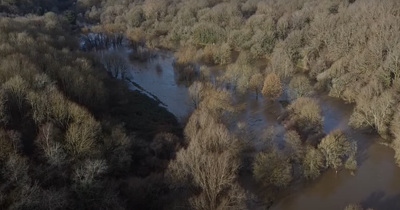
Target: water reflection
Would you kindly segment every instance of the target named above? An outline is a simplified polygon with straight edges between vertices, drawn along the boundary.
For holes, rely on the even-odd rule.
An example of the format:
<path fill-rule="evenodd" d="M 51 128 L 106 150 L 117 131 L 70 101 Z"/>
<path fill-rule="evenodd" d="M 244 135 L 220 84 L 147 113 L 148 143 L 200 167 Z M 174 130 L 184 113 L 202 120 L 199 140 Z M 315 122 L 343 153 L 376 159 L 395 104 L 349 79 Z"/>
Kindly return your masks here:
<path fill-rule="evenodd" d="M 133 80 L 149 92 L 153 94 L 159 98 L 163 103 L 167 105 L 167 109 L 172 113 L 179 119 L 186 117 L 193 109 L 189 105 L 188 100 L 189 100 L 187 88 L 183 85 L 178 85 L 175 80 L 175 75 L 173 67 L 173 56 L 166 53 L 161 53 L 155 57 L 147 62 L 143 63 L 141 62 L 132 62 L 132 66 L 131 73 Z"/>

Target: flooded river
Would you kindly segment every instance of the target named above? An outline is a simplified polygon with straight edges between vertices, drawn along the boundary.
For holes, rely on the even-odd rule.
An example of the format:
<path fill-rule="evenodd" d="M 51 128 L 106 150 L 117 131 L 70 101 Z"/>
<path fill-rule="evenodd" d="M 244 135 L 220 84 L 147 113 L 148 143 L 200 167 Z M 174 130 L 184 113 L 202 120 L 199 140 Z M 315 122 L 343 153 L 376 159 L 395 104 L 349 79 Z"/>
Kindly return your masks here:
<path fill-rule="evenodd" d="M 357 141 L 358 145 L 358 159 L 359 168 L 355 174 L 351 175 L 349 171 L 343 170 L 336 174 L 334 170 L 328 170 L 318 179 L 302 186 L 270 208 L 272 210 L 300 210 L 304 209 L 311 210 L 334 210 L 343 209 L 348 203 L 361 203 L 363 206 L 377 210 L 400 210 L 400 168 L 394 163 L 394 152 L 391 148 L 375 143 L 381 140 L 376 134 L 365 134 L 352 129 L 347 126 L 352 109 L 351 105 L 344 104 L 341 100 L 335 99 L 325 96 L 320 96 L 319 99 L 324 115 L 324 128 L 326 132 L 338 129 L 344 130 L 351 138 Z"/>
<path fill-rule="evenodd" d="M 394 162 L 394 151 L 388 147 L 375 143 L 380 140 L 376 134 L 367 134 L 348 128 L 348 121 L 353 107 L 337 99 L 331 98 L 325 95 L 320 95 L 318 99 L 323 110 L 324 120 L 324 129 L 326 134 L 335 129 L 344 130 L 350 137 L 358 142 L 359 152 L 358 156 L 359 170 L 353 175 L 347 170 L 339 171 L 337 175 L 333 170 L 328 170 L 317 180 L 297 186 L 291 193 L 269 208 L 275 210 L 336 210 L 343 209 L 348 203 L 360 203 L 364 206 L 380 210 L 400 210 L 400 169 Z M 150 62 L 140 64 L 134 63 L 131 73 L 135 81 L 148 91 L 157 96 L 161 101 L 167 105 L 167 109 L 179 118 L 187 116 L 192 110 L 188 102 L 188 92 L 186 86 L 176 84 L 173 66 L 173 56 L 168 54 L 160 54 Z M 275 121 L 283 109 L 277 104 L 269 104 L 261 98 L 256 101 L 254 95 L 248 95 L 247 99 L 248 103 L 246 110 L 238 116 L 238 121 L 245 121 L 254 130 L 263 130 L 267 126 L 277 126 L 279 135 L 283 135 L 283 131 Z"/>

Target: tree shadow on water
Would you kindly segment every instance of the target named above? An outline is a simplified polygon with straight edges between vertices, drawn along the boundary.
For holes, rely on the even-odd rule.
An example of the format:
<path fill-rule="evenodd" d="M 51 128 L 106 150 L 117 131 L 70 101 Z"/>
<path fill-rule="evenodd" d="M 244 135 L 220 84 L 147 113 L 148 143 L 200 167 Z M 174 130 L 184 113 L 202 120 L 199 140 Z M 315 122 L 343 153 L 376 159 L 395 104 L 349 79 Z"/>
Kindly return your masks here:
<path fill-rule="evenodd" d="M 400 208 L 400 193 L 394 194 L 396 195 L 386 196 L 384 192 L 380 191 L 376 192 L 375 192 L 368 196 L 365 200 L 361 202 L 361 205 L 366 208 L 371 208 L 375 210 L 399 210 Z"/>
<path fill-rule="evenodd" d="M 360 166 L 368 159 L 369 155 L 369 150 L 371 146 L 375 143 L 375 138 L 377 138 L 377 134 L 373 133 L 363 130 L 355 130 L 350 128 L 347 132 L 347 134 L 349 138 L 357 142 L 357 158 L 358 166 Z"/>

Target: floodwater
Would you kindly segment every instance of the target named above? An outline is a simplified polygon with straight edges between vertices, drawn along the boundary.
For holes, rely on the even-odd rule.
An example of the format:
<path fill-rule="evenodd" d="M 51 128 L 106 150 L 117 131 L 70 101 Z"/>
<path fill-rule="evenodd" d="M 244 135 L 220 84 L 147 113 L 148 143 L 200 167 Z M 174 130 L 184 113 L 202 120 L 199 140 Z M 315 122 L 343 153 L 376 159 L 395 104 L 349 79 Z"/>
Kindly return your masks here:
<path fill-rule="evenodd" d="M 160 101 L 165 104 L 166 108 L 178 118 L 178 120 L 181 120 L 190 114 L 194 107 L 190 107 L 188 89 L 184 85 L 175 83 L 176 81 L 173 64 L 174 57 L 168 53 L 159 53 L 157 56 L 144 63 L 131 61 L 131 70 L 130 74 L 133 81 L 137 83 L 147 91 L 157 96 Z"/>
<path fill-rule="evenodd" d="M 328 170 L 318 179 L 302 186 L 270 208 L 272 210 L 300 210 L 304 209 L 311 210 L 336 210 L 343 209 L 347 204 L 354 203 L 359 203 L 363 206 L 377 210 L 400 210 L 400 168 L 394 163 L 394 151 L 390 148 L 377 143 L 382 140 L 375 134 L 366 134 L 352 129 L 347 126 L 352 109 L 351 105 L 344 104 L 342 101 L 325 96 L 318 96 L 324 115 L 324 128 L 326 132 L 338 129 L 344 130 L 351 138 L 357 141 L 358 145 L 358 159 L 359 168 L 355 174 L 351 175 L 349 171 L 345 170 L 339 171 L 337 175 L 334 170 Z"/>
<path fill-rule="evenodd" d="M 350 137 L 358 142 L 358 160 L 359 168 L 354 175 L 344 169 L 336 173 L 332 170 L 325 171 L 317 180 L 294 186 L 288 195 L 281 199 L 269 209 L 273 210 L 339 210 L 351 203 L 361 203 L 364 207 L 373 208 L 377 210 L 400 210 L 400 169 L 394 162 L 394 151 L 388 147 L 378 144 L 380 138 L 375 134 L 367 134 L 349 128 L 347 124 L 353 107 L 339 100 L 324 95 L 317 96 L 323 110 L 324 120 L 324 129 L 326 133 L 336 129 L 340 129 L 346 132 Z M 173 56 L 168 53 L 160 53 L 157 57 L 146 63 L 132 63 L 131 75 L 133 80 L 149 92 L 155 95 L 165 104 L 167 109 L 181 119 L 189 115 L 193 108 L 189 106 L 188 89 L 184 86 L 176 83 L 173 65 Z M 237 116 L 237 121 L 246 122 L 251 128 L 257 132 L 261 131 L 268 126 L 276 126 L 278 136 L 284 134 L 284 128 L 275 122 L 283 110 L 279 103 L 272 103 L 265 101 L 261 97 L 256 101 L 254 94 L 248 94 L 245 99 L 248 101 L 246 110 Z"/>

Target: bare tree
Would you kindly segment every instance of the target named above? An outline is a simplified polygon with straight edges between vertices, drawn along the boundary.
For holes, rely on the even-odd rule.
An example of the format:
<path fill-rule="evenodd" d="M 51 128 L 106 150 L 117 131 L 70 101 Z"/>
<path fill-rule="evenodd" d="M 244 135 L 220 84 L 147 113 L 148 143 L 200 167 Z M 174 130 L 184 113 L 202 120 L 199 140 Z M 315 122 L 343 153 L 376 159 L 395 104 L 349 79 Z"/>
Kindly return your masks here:
<path fill-rule="evenodd" d="M 347 138 L 343 132 L 339 130 L 335 130 L 330 133 L 324 138 L 323 138 L 321 142 L 318 146 L 318 148 L 322 153 L 325 157 L 326 163 L 326 167 L 331 167 L 335 169 L 337 174 L 338 167 L 339 167 L 343 164 L 344 160 L 344 158 L 350 154 L 354 154 L 355 152 L 353 151 L 354 147 L 352 147 L 352 144 Z"/>
<path fill-rule="evenodd" d="M 61 143 L 57 142 L 57 138 L 60 138 L 61 131 L 56 128 L 53 124 L 49 123 L 47 123 L 41 127 L 40 131 L 38 135 L 37 143 L 39 147 L 43 150 L 44 154 L 44 156 L 49 164 L 53 166 L 57 166 L 60 167 L 67 162 L 67 155 L 63 145 Z"/>
<path fill-rule="evenodd" d="M 306 97 L 310 96 L 313 92 L 313 88 L 310 83 L 310 81 L 306 76 L 302 75 L 301 76 L 297 76 L 292 78 L 289 84 L 290 91 L 290 95 L 292 99 L 295 99 L 299 97 Z"/>
<path fill-rule="evenodd" d="M 262 90 L 262 94 L 267 98 L 268 98 L 273 101 L 280 97 L 280 96 L 282 93 L 282 84 L 280 79 L 276 74 L 272 73 L 270 74 L 268 74 L 264 81 L 263 89 Z"/>
<path fill-rule="evenodd" d="M 300 161 L 304 158 L 305 152 L 299 135 L 296 131 L 292 130 L 289 130 L 285 135 L 285 144 L 286 142 L 285 148 L 288 154 L 293 157 L 294 160 L 298 162 L 302 162 Z"/>
<path fill-rule="evenodd" d="M 125 79 L 125 77 L 129 68 L 129 67 L 125 58 L 117 52 L 109 52 L 111 53 L 107 53 L 101 58 L 104 66 L 107 71 L 112 77 L 117 78 Z"/>
<path fill-rule="evenodd" d="M 11 154 L 5 164 L 4 169 L 2 172 L 3 176 L 10 181 L 16 184 L 22 185 L 26 183 L 30 180 L 30 178 L 28 174 L 29 165 L 28 161 L 24 158 L 21 157 L 17 154 Z"/>
<path fill-rule="evenodd" d="M 257 74 L 252 75 L 250 80 L 249 87 L 250 89 L 256 93 L 256 98 L 258 101 L 258 96 L 261 91 L 263 87 L 264 77 L 261 73 L 257 73 Z"/>
<path fill-rule="evenodd" d="M 153 20 L 160 21 L 160 17 L 161 19 L 165 14 L 167 7 L 167 2 L 162 0 L 146 0 L 143 5 L 143 10 L 144 14 L 147 19 L 151 19 Z"/>
<path fill-rule="evenodd" d="M 275 149 L 271 150 L 273 151 L 267 152 L 263 152 L 256 155 L 253 166 L 253 173 L 256 180 L 261 183 L 266 187 L 270 187 L 272 186 L 280 188 L 288 186 L 292 179 L 292 166 L 290 163 L 290 159 L 281 154 Z"/>
<path fill-rule="evenodd" d="M 321 172 L 325 167 L 325 163 L 324 155 L 317 149 L 311 146 L 307 146 L 305 153 L 305 156 L 302 163 L 303 173 L 304 177 L 308 179 L 315 179 L 320 176 Z"/>
<path fill-rule="evenodd" d="M 233 64 L 229 65 L 224 75 L 223 79 L 233 85 L 236 90 L 240 93 L 245 93 L 250 87 L 250 82 L 251 78 L 253 75 L 258 73 L 258 69 L 250 65 L 243 65 L 235 63 L 236 64 Z"/>
<path fill-rule="evenodd" d="M 357 105 L 352 115 L 351 116 L 349 124 L 356 128 L 370 127 L 375 128 L 382 136 L 387 136 L 388 128 L 390 121 L 390 116 L 392 116 L 395 103 L 395 98 L 393 92 L 389 91 L 385 91 L 380 95 L 376 95 L 374 89 L 364 88 L 357 98 Z"/>
<path fill-rule="evenodd" d="M 291 104 L 290 104 L 288 108 L 290 121 L 298 128 L 303 132 L 307 133 L 312 132 L 319 132 L 322 128 L 323 117 L 322 116 L 322 111 L 318 103 L 315 99 L 303 97 L 297 99 Z"/>
<path fill-rule="evenodd" d="M 243 107 L 235 105 L 232 100 L 232 95 L 227 91 L 219 89 L 209 88 L 199 107 L 202 108 L 218 118 L 217 116 L 221 117 L 224 113 L 235 113 L 241 109 Z"/>
<path fill-rule="evenodd" d="M 190 189 L 200 188 L 202 193 L 193 195 L 190 199 L 191 208 L 200 210 L 205 209 L 215 210 L 224 209 L 244 209 L 244 193 L 237 182 L 237 175 L 240 164 L 238 159 L 239 149 L 238 151 L 239 141 L 233 137 L 225 126 L 221 124 L 211 115 L 207 111 L 200 108 L 193 113 L 185 129 L 185 133 L 188 143 L 188 147 L 179 151 L 177 154 L 176 160 L 171 163 L 169 167 L 169 175 L 173 185 L 183 186 Z"/>
<path fill-rule="evenodd" d="M 81 166 L 75 169 L 74 176 L 74 180 L 80 185 L 91 185 L 95 183 L 96 179 L 103 175 L 103 174 L 107 172 L 108 167 L 107 166 L 106 161 L 102 160 L 95 160 L 87 159 Z"/>
<path fill-rule="evenodd" d="M 200 104 L 200 102 L 204 99 L 207 90 L 206 85 L 201 82 L 196 81 L 188 88 L 190 99 L 190 103 L 194 108 L 198 108 Z"/>
<path fill-rule="evenodd" d="M 8 96 L 10 101 L 14 101 L 16 105 L 21 114 L 23 111 L 23 106 L 24 102 L 26 99 L 27 92 L 29 87 L 27 83 L 22 77 L 18 75 L 10 79 L 5 83 L 4 82 L 3 87 L 7 91 L 5 92 L 11 94 L 9 95 Z"/>
<path fill-rule="evenodd" d="M 399 125 L 400 121 L 400 112 L 395 112 L 391 124 L 391 134 L 395 137 L 392 142 L 391 145 L 391 146 L 395 151 L 395 157 L 397 164 L 399 164 L 400 166 L 400 129 Z M 398 105 L 397 108 L 399 108 Z"/>
<path fill-rule="evenodd" d="M 66 141 L 68 150 L 77 157 L 85 156 L 95 151 L 94 149 L 96 145 L 96 140 L 101 130 L 100 122 L 99 124 L 87 111 L 82 108 L 78 106 L 71 105 L 71 112 L 73 116 L 74 122 L 70 123 L 66 132 L 65 141 Z"/>
<path fill-rule="evenodd" d="M 168 159 L 173 157 L 172 156 L 173 152 L 175 152 L 179 142 L 179 138 L 173 134 L 169 133 L 160 133 L 155 136 L 152 143 L 151 142 L 150 147 L 154 152 L 157 157 L 166 158 Z"/>

